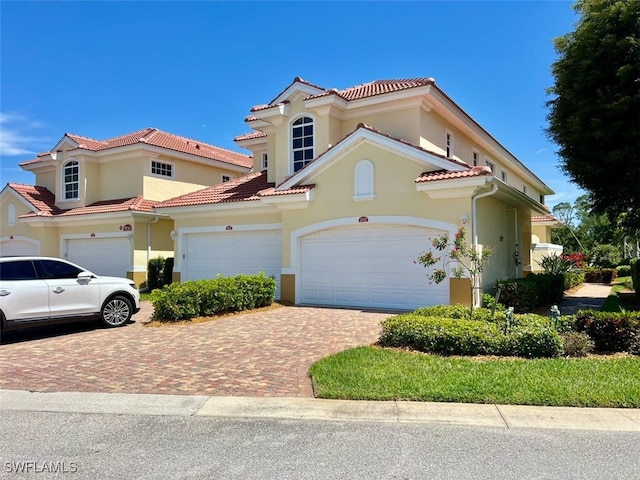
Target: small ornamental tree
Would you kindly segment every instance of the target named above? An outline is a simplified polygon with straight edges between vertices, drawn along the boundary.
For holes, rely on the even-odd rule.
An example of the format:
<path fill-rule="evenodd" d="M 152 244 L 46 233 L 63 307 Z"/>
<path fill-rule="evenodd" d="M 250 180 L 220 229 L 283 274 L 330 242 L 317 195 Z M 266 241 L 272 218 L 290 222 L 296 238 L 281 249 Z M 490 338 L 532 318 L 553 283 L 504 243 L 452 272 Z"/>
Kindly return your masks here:
<path fill-rule="evenodd" d="M 473 314 L 473 310 L 475 301 L 473 293 L 480 283 L 480 277 L 494 249 L 487 246 L 480 248 L 476 245 L 468 245 L 465 240 L 466 234 L 464 227 L 459 228 L 452 243 L 447 234 L 432 238 L 431 242 L 436 251 L 435 255 L 433 250 L 426 251 L 420 254 L 416 262 L 428 268 L 438 265 L 440 266 L 427 275 L 430 281 L 439 284 L 447 278 L 446 267 L 452 264 L 451 272 L 454 278 L 469 278 L 471 286 L 471 318 Z"/>

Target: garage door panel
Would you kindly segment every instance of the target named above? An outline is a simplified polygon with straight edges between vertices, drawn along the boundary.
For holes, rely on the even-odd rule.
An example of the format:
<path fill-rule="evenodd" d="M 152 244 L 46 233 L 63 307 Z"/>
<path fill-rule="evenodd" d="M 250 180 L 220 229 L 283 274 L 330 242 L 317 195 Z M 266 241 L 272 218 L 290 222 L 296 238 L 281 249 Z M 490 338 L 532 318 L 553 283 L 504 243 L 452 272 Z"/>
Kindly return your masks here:
<path fill-rule="evenodd" d="M 126 236 L 121 238 L 106 238 L 72 239 L 66 240 L 66 259 L 79 265 L 96 274 L 106 276 L 126 277 L 127 272 L 131 266 L 131 258 L 130 241 Z"/>
<path fill-rule="evenodd" d="M 0 256 L 17 256 L 38 255 L 40 254 L 39 247 L 36 243 L 29 242 L 22 240 L 10 240 L 0 243 Z"/>
<path fill-rule="evenodd" d="M 429 246 L 428 237 L 443 233 L 437 230 L 411 226 L 388 225 L 362 226 L 344 227 L 321 231 L 303 238 L 301 242 L 301 302 L 336 305 L 410 309 L 422 306 L 449 302 L 448 281 L 438 285 L 429 284 L 424 268 L 413 261 Z"/>
<path fill-rule="evenodd" d="M 279 290 L 282 261 L 282 240 L 281 231 L 268 231 L 197 233 L 185 234 L 185 280 L 192 280 L 214 278 L 218 275 L 227 276 L 234 276 L 238 274 L 254 275 L 262 271 L 268 276 L 274 276 L 277 283 L 276 298 L 279 298 Z"/>

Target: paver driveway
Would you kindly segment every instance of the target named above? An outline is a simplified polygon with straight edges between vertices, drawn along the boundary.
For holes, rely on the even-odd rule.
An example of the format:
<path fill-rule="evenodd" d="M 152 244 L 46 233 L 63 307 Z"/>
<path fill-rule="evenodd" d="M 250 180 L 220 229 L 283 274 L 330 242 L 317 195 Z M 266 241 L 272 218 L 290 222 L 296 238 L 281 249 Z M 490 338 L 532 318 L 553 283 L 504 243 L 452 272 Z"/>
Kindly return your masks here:
<path fill-rule="evenodd" d="M 158 328 L 144 327 L 142 323 L 148 319 L 152 308 L 149 302 L 143 302 L 143 310 L 133 317 L 136 322 L 118 329 L 47 327 L 45 336 L 28 332 L 11 332 L 2 339 L 9 342 L 0 346 L 0 388 L 46 392 L 61 391 L 259 396 L 312 396 L 312 386 L 307 374 L 309 366 L 316 360 L 349 347 L 372 343 L 377 340 L 380 321 L 388 317 L 389 313 L 367 312 L 355 310 L 303 307 L 285 307 L 225 317 L 211 322 L 185 325 L 171 325 Z"/>

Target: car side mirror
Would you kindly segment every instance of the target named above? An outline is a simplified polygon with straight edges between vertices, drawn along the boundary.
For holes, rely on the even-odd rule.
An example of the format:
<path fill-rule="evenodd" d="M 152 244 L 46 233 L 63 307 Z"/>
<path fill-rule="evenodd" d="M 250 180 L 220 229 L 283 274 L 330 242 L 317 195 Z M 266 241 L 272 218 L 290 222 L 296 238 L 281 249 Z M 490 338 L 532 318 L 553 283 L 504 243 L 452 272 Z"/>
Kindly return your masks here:
<path fill-rule="evenodd" d="M 93 278 L 93 274 L 91 272 L 85 271 L 83 271 L 79 273 L 77 277 L 80 280 L 88 280 L 92 278 Z"/>

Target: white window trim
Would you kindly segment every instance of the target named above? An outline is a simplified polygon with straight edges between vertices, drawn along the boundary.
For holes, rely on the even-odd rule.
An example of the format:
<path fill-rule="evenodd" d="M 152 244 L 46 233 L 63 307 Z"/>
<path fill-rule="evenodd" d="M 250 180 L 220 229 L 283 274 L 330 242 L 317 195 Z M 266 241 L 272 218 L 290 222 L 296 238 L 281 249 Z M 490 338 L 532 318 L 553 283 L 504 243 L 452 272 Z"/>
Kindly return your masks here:
<path fill-rule="evenodd" d="M 169 179 L 175 179 L 175 163 L 156 159 L 151 159 L 149 164 L 150 168 L 149 172 L 151 176 L 158 178 Z M 154 162 L 158 164 L 168 165 L 171 166 L 171 176 L 153 173 L 153 164 Z"/>
<path fill-rule="evenodd" d="M 454 144 L 455 138 L 453 132 L 447 129 L 445 131 L 445 156 L 448 158 L 453 158 L 454 156 Z"/>
<path fill-rule="evenodd" d="M 353 201 L 362 201 L 373 200 L 375 197 L 375 168 L 373 163 L 369 159 L 364 159 L 359 161 L 354 169 L 354 190 Z"/>
<path fill-rule="evenodd" d="M 485 157 L 485 165 L 489 167 L 490 167 L 491 171 L 495 174 L 495 163 L 491 161 L 492 160 L 488 157 Z"/>
<path fill-rule="evenodd" d="M 307 112 L 303 112 L 291 119 L 288 125 L 288 140 L 289 162 L 289 174 L 292 175 L 296 173 L 294 170 L 293 137 L 293 126 L 294 122 L 301 118 L 306 117 L 310 118 L 312 120 L 313 130 L 312 162 L 316 155 L 317 131 L 317 124 L 315 116 Z"/>
<path fill-rule="evenodd" d="M 80 184 L 81 186 L 80 177 L 80 163 L 76 158 L 71 158 L 62 164 L 61 180 L 62 186 L 60 198 L 60 203 L 67 202 L 77 202 L 80 198 Z M 77 183 L 78 185 L 77 192 L 77 196 L 70 198 L 66 198 L 66 187 L 67 183 L 65 181 L 65 169 L 73 162 L 77 163 L 78 173 L 78 179 Z"/>
<path fill-rule="evenodd" d="M 14 203 L 10 203 L 8 206 L 7 221 L 7 226 L 14 226 L 16 223 L 16 208 Z"/>
<path fill-rule="evenodd" d="M 472 162 L 473 166 L 479 166 L 480 164 L 480 157 L 481 159 L 480 153 L 477 149 L 473 148 L 472 151 Z"/>
<path fill-rule="evenodd" d="M 261 170 L 267 170 L 268 168 L 268 154 L 267 152 L 263 152 L 261 155 Z"/>

